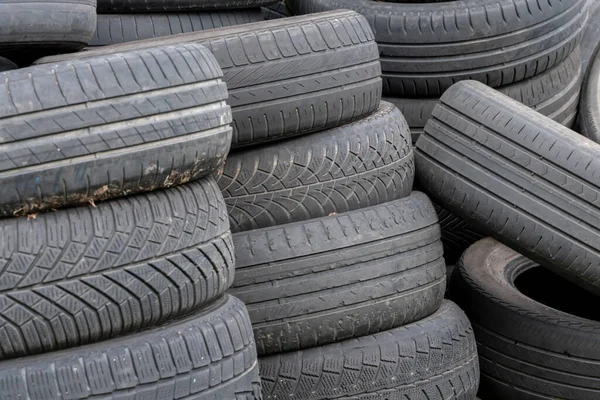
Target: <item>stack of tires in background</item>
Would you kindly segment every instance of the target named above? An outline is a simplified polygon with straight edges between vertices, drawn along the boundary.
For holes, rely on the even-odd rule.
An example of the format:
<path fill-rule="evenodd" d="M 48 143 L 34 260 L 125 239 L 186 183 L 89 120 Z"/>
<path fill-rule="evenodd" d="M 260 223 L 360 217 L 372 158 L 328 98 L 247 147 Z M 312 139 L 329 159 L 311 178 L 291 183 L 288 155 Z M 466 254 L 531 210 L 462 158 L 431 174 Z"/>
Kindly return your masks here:
<path fill-rule="evenodd" d="M 264 397 L 324 399 L 343 396 L 421 396 L 474 399 L 479 383 L 478 362 L 472 330 L 464 314 L 453 303 L 443 300 L 446 276 L 436 212 L 426 195 L 413 191 L 414 163 L 409 129 L 400 111 L 390 103 L 381 102 L 381 73 L 377 46 L 367 19 L 349 10 L 285 19 L 109 46 L 66 56 L 45 58 L 39 62 L 82 59 L 159 45 L 164 46 L 182 42 L 199 42 L 211 50 L 224 72 L 233 113 L 233 149 L 218 179 L 226 199 L 233 228 L 237 268 L 232 294 L 247 302 L 259 351 Z"/>
<path fill-rule="evenodd" d="M 0 134 L 2 138 L 0 218 L 0 378 L 2 397 L 15 399 L 160 398 L 260 399 L 261 393 L 255 341 L 246 309 L 240 300 L 225 294 L 234 278 L 234 252 L 225 203 L 212 174 L 222 168 L 231 144 L 231 115 L 223 73 L 213 55 L 201 45 L 184 43 L 30 67 L 1 73 Z"/>

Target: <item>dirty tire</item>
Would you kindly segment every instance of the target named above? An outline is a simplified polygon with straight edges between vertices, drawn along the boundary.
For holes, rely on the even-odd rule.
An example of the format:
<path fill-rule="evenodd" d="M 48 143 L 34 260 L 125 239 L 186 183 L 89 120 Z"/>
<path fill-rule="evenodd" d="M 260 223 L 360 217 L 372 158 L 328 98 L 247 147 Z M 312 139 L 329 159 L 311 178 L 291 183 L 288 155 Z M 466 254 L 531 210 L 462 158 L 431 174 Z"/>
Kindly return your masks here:
<path fill-rule="evenodd" d="M 408 127 L 400 111 L 389 103 L 382 102 L 377 112 L 358 122 L 306 136 L 233 153 L 229 157 L 218 181 L 227 203 L 232 231 L 237 232 L 317 218 L 379 204 L 407 196 L 411 193 L 414 179 L 414 157 Z"/>
<path fill-rule="evenodd" d="M 598 93 L 600 90 L 600 43 L 593 58 L 591 58 L 589 66 L 583 87 L 582 100 L 580 111 L 580 129 L 582 134 L 596 142 L 600 142 L 600 93 Z"/>
<path fill-rule="evenodd" d="M 471 245 L 485 236 L 481 231 L 471 225 L 442 207 L 434 203 L 439 219 L 442 235 L 442 242 L 444 246 L 444 257 L 447 263 L 451 264 L 455 264 L 466 249 Z"/>
<path fill-rule="evenodd" d="M 465 254 L 451 282 L 453 298 L 465 311 L 472 322 L 477 342 L 482 375 L 480 395 L 487 400 L 573 399 L 592 400 L 600 397 L 598 363 L 600 359 L 599 343 L 600 324 L 594 304 L 596 297 L 546 270 L 514 251 L 488 237 L 473 245 Z M 519 280 L 527 274 L 536 273 L 538 269 L 545 279 L 530 282 L 537 287 L 531 292 L 542 296 L 543 304 L 519 289 Z M 562 303 L 576 311 L 587 310 L 597 319 L 593 320 L 554 308 L 557 304 Z"/>
<path fill-rule="evenodd" d="M 309 400 L 342 399 L 362 400 L 371 399 L 404 399 L 408 400 L 431 399 L 460 400 L 474 399 L 479 385 L 479 367 L 474 336 L 470 323 L 462 311 L 452 302 L 444 301 L 440 309 L 430 316 L 418 322 L 384 332 L 307 350 L 260 358 L 260 373 L 265 400 L 296 398 Z"/>
<path fill-rule="evenodd" d="M 279 0 L 97 0 L 98 4 L 98 13 L 129 12 L 168 12 L 191 11 L 202 11 L 251 8 L 272 5 Z"/>
<path fill-rule="evenodd" d="M 0 74 L 0 113 L 2 149 L 0 156 L 0 215 L 7 216 L 25 214 L 122 196 L 138 192 L 170 187 L 206 176 L 221 167 L 229 150 L 231 134 L 231 117 L 225 84 L 221 80 L 222 73 L 214 58 L 207 49 L 196 44 L 180 44 L 21 69 Z"/>
<path fill-rule="evenodd" d="M 576 120 L 583 77 L 579 47 L 568 58 L 552 68 L 536 76 L 510 85 L 497 88 L 498 91 L 530 107 L 567 127 L 571 128 Z M 413 143 L 417 141 L 431 115 L 433 109 L 440 99 L 428 98 L 415 99 L 409 98 L 383 98 L 398 107 L 406 118 L 413 135 Z"/>
<path fill-rule="evenodd" d="M 285 0 L 282 0 L 268 7 L 263 7 L 262 10 L 263 16 L 265 20 L 277 19 L 291 17 L 292 15 L 289 10 L 285 3 Z"/>
<path fill-rule="evenodd" d="M 364 17 L 349 11 L 337 11 L 318 15 L 289 18 L 174 36 L 109 46 L 75 54 L 44 58 L 38 63 L 51 62 L 62 59 L 86 58 L 91 56 L 188 41 L 202 43 L 211 50 L 223 70 L 229 93 L 228 104 L 233 108 L 233 148 L 310 133 L 343 125 L 360 119 L 374 112 L 379 106 L 381 95 L 381 71 L 378 51 L 371 29 Z"/>
<path fill-rule="evenodd" d="M 600 167 L 600 146 L 517 102 L 478 82 L 459 82 L 443 95 L 417 144 L 416 158 L 418 179 L 421 188 L 452 213 L 530 258 L 594 293 L 600 294 L 600 214 L 598 210 L 600 178 L 596 172 Z"/>
<path fill-rule="evenodd" d="M 67 350 L 9 361 L 0 362 L 0 381 L 4 382 L 2 391 L 5 397 L 28 400 L 40 399 L 132 398 L 175 399 L 185 398 L 206 399 L 236 399 L 257 400 L 261 398 L 261 392 L 255 346 L 248 316 L 243 303 L 230 296 L 225 296 L 203 310 L 190 316 L 153 329 L 139 332 L 133 335 Z"/>
<path fill-rule="evenodd" d="M 295 14 L 304 14 L 344 8 L 353 10 L 365 16 L 371 25 L 380 48 L 384 94 L 397 97 L 426 96 L 439 96 L 456 81 L 469 79 L 480 81 L 494 87 L 510 84 L 536 75 L 564 60 L 576 47 L 580 41 L 587 18 L 586 0 L 547 1 L 527 0 L 472 0 L 450 1 L 426 4 L 380 2 L 368 0 L 292 0 L 288 3 Z"/>
<path fill-rule="evenodd" d="M 78 346 L 129 333 L 193 311 L 210 303 L 223 294 L 233 282 L 234 255 L 225 206 L 215 181 L 209 178 L 165 191 L 157 191 L 104 202 L 96 206 L 82 206 L 39 215 L 34 220 L 23 217 L 0 220 L 0 242 L 4 244 L 0 258 L 0 358 L 5 359 Z"/>
<path fill-rule="evenodd" d="M 271 354 L 313 347 L 384 331 L 422 319 L 434 312 L 441 303 L 446 285 L 445 266 L 436 214 L 430 201 L 424 194 L 416 192 L 411 197 L 380 205 L 328 217 L 247 232 L 234 235 L 234 245 L 236 253 L 236 278 L 230 293 L 242 299 L 249 309 L 259 354 Z"/>
<path fill-rule="evenodd" d="M 185 13 L 106 14 L 98 16 L 97 28 L 94 37 L 88 46 L 101 46 L 153 38 L 217 28 L 227 27 L 261 21 L 264 19 L 260 9 L 249 9 L 247 10 L 212 11 L 203 12 Z"/>
<path fill-rule="evenodd" d="M 49 0 L 42 2 L 35 0 L 20 0 L 18 1 L 4 1 L 0 3 L 0 55 L 27 63 L 44 55 L 57 54 L 79 50 L 85 46 L 92 37 L 96 26 L 96 0 Z"/>

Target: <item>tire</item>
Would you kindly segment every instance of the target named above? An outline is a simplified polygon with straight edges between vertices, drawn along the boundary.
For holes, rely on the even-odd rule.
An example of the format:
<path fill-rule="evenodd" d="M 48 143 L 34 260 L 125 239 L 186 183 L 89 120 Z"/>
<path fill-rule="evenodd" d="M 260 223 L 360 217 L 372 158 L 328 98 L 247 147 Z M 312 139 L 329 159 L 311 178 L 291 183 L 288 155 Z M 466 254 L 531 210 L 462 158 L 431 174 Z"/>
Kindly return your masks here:
<path fill-rule="evenodd" d="M 0 215 L 6 216 L 27 214 L 173 186 L 206 176 L 221 167 L 229 150 L 231 137 L 231 116 L 229 106 L 225 103 L 227 92 L 218 64 L 208 50 L 196 44 L 182 44 L 147 49 L 4 72 L 0 77 L 2 106 L 0 110 L 2 149 L 0 156 Z"/>
<path fill-rule="evenodd" d="M 18 67 L 15 63 L 3 57 L 0 57 L 0 72 L 8 71 L 10 70 L 17 69 Z"/>
<path fill-rule="evenodd" d="M 583 135 L 596 142 L 600 142 L 600 95 L 597 93 L 600 88 L 600 45 L 599 45 L 594 57 L 592 57 L 584 82 L 583 89 L 580 112 L 580 130 Z"/>
<path fill-rule="evenodd" d="M 469 246 L 486 236 L 481 231 L 468 223 L 457 217 L 442 207 L 434 203 L 439 219 L 442 235 L 442 242 L 444 246 L 444 258 L 448 264 L 456 264 L 460 257 Z"/>
<path fill-rule="evenodd" d="M 530 258 L 594 293 L 600 293 L 600 236 L 598 230 L 600 219 L 596 203 L 600 183 L 595 173 L 600 153 L 598 145 L 519 103 L 478 82 L 460 82 L 445 93 L 418 141 L 416 155 L 417 175 L 421 188 L 449 211 Z"/>
<path fill-rule="evenodd" d="M 597 38 L 600 37 L 600 25 L 596 23 L 592 23 L 591 21 L 598 21 L 600 18 L 600 3 L 593 1 L 589 1 L 587 2 L 590 23 L 587 24 L 580 45 L 581 49 L 582 69 L 586 72 L 593 59 L 595 54 L 600 43 Z"/>
<path fill-rule="evenodd" d="M 206 179 L 165 191 L 158 191 L 105 202 L 96 206 L 82 206 L 39 215 L 36 219 L 14 218 L 0 220 L 0 241 L 2 245 L 0 280 L 0 360 L 77 346 L 122 335 L 163 322 L 203 307 L 222 295 L 233 282 L 234 268 L 233 247 L 224 203 L 214 180 Z"/>
<path fill-rule="evenodd" d="M 565 59 L 578 46 L 587 17 L 586 0 L 570 0 L 558 2 L 541 2 L 533 0 L 465 0 L 426 4 L 377 2 L 369 0 L 291 0 L 290 5 L 294 14 L 305 14 L 341 8 L 351 9 L 365 16 L 371 25 L 380 48 L 384 94 L 397 97 L 426 96 L 432 97 L 439 96 L 456 81 L 468 79 L 480 81 L 494 87 L 511 84 L 543 72 Z"/>
<path fill-rule="evenodd" d="M 401 328 L 308 350 L 261 358 L 259 360 L 264 399 L 296 398 L 309 400 L 342 399 L 354 400 L 373 399 L 399 399 L 414 400 L 427 398 L 451 400 L 464 399 L 474 399 L 479 385 L 479 369 L 475 341 L 470 323 L 462 311 L 453 303 L 445 300 L 440 309 L 428 318 Z"/>
<path fill-rule="evenodd" d="M 260 399 L 261 395 L 255 347 L 246 310 L 240 301 L 229 296 L 225 296 L 201 312 L 163 326 L 121 338 L 58 352 L 8 361 L 0 362 L 0 380 L 4 396 L 8 398 L 35 400 L 55 398 L 67 399 L 107 398 L 138 399 L 142 398 L 165 399 L 191 398 L 198 399 Z"/>
<path fill-rule="evenodd" d="M 583 77 L 580 58 L 580 52 L 578 47 L 567 59 L 545 72 L 528 79 L 510 85 L 497 88 L 498 91 L 524 104 L 558 122 L 570 128 L 574 125 L 577 114 Z M 431 117 L 432 112 L 439 99 L 384 98 L 398 107 L 406 118 L 411 129 L 414 144 L 418 140 L 418 136 L 422 133 L 426 123 Z"/>
<path fill-rule="evenodd" d="M 241 299 L 248 307 L 260 355 L 299 350 L 380 332 L 417 321 L 430 315 L 441 305 L 446 285 L 446 273 L 435 210 L 426 196 L 416 192 L 410 197 L 381 205 L 328 217 L 233 235 L 236 254 L 236 278 L 230 293 Z"/>
<path fill-rule="evenodd" d="M 291 17 L 292 15 L 289 10 L 284 0 L 283 0 L 268 7 L 263 7 L 262 10 L 263 16 L 265 20 L 277 19 Z"/>
<path fill-rule="evenodd" d="M 206 45 L 216 57 L 224 72 L 229 92 L 228 104 L 232 106 L 234 115 L 232 147 L 240 147 L 320 131 L 353 122 L 373 113 L 378 108 L 381 97 L 381 72 L 377 47 L 367 22 L 361 15 L 348 11 L 338 11 L 326 14 L 283 19 L 131 43 L 127 43 L 64 56 L 50 57 L 37 61 L 43 63 L 83 58 L 148 47 L 191 41 Z"/>
<path fill-rule="evenodd" d="M 102 46 L 140 40 L 198 31 L 227 27 L 261 21 L 264 19 L 260 9 L 250 9 L 248 10 L 213 11 L 190 13 L 158 13 L 136 14 L 114 14 L 98 15 L 97 28 L 94 37 L 88 45 L 92 46 Z"/>
<path fill-rule="evenodd" d="M 237 232 L 317 218 L 379 204 L 407 196 L 411 193 L 414 179 L 414 158 L 407 125 L 400 111 L 389 103 L 383 102 L 376 113 L 357 122 L 330 130 L 253 149 L 239 151 L 231 154 L 218 181 L 227 203 L 232 231 Z"/>
<path fill-rule="evenodd" d="M 222 10 L 230 9 L 249 8 L 267 6 L 275 3 L 279 0 L 98 0 L 98 13 L 131 12 L 170 12 L 193 11 Z"/>
<path fill-rule="evenodd" d="M 35 0 L 25 0 L 13 1 L 9 0 L 0 3 L 0 55 L 9 58 L 22 64 L 27 65 L 36 58 L 48 55 L 76 51 L 84 47 L 92 37 L 96 26 L 96 0 L 50 0 L 42 2 Z"/>
<path fill-rule="evenodd" d="M 472 322 L 478 346 L 482 374 L 480 395 L 487 400 L 571 399 L 597 399 L 600 395 L 598 363 L 600 359 L 598 348 L 598 334 L 600 330 L 597 310 L 594 305 L 597 298 L 524 257 L 489 237 L 477 243 L 466 252 L 451 282 L 453 298 L 465 311 Z M 571 314 L 570 311 L 588 312 L 595 320 Z M 529 294 L 539 296 L 543 302 L 538 301 Z M 558 310 L 557 305 L 565 307 L 565 311 Z M 526 288 L 530 293 L 523 290 L 518 287 Z"/>

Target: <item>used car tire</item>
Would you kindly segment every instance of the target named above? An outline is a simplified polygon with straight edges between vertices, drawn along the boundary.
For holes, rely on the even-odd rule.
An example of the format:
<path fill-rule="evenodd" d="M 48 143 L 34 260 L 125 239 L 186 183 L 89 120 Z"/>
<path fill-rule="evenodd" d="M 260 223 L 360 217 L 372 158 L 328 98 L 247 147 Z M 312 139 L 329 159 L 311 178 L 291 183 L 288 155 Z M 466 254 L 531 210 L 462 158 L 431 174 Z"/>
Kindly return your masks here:
<path fill-rule="evenodd" d="M 249 8 L 267 6 L 275 3 L 279 0 L 98 0 L 98 13 L 129 12 L 167 12 L 190 11 L 203 11 L 219 9 L 220 10 L 228 9 Z"/>
<path fill-rule="evenodd" d="M 599 45 L 593 58 L 591 58 L 588 70 L 584 81 L 580 112 L 580 129 L 582 134 L 596 142 L 600 142 L 600 95 L 598 92 L 600 89 L 600 45 Z"/>
<path fill-rule="evenodd" d="M 41 56 L 76 51 L 84 47 L 92 38 L 96 25 L 96 0 L 49 0 L 41 2 L 37 0 L 19 0 L 17 1 L 4 1 L 0 3 L 0 55 L 7 57 L 24 65 L 28 65 L 32 61 Z"/>
<path fill-rule="evenodd" d="M 440 399 L 451 400 L 474 399 L 479 385 L 479 367 L 475 342 L 471 325 L 462 311 L 452 302 L 444 301 L 440 309 L 430 316 L 418 322 L 384 332 L 312 349 L 259 358 L 264 400 L 296 398 L 309 400 L 344 399 Z"/>
<path fill-rule="evenodd" d="M 27 214 L 178 185 L 206 176 L 221 167 L 230 148 L 231 132 L 231 116 L 225 84 L 221 81 L 222 73 L 215 59 L 207 49 L 197 44 L 184 44 L 157 47 L 9 71 L 0 74 L 0 112 L 2 147 L 0 155 L 0 215 L 7 216 Z"/>
<path fill-rule="evenodd" d="M 279 1 L 279 2 L 267 7 L 263 7 L 262 10 L 263 16 L 265 20 L 285 18 L 292 16 L 284 0 Z"/>
<path fill-rule="evenodd" d="M 600 214 L 598 210 L 600 176 L 596 173 L 600 168 L 600 145 L 572 131 L 510 98 L 478 82 L 468 81 L 457 83 L 443 95 L 416 146 L 417 177 L 421 188 L 452 213 L 537 262 L 594 293 L 600 294 Z"/>
<path fill-rule="evenodd" d="M 596 305 L 598 298 L 554 274 L 491 238 L 487 238 L 475 244 L 466 252 L 452 278 L 451 288 L 454 301 L 465 310 L 473 325 L 479 353 L 481 370 L 481 387 L 480 394 L 485 400 L 580 399 L 597 399 L 600 395 L 598 364 L 600 360 L 599 342 L 600 318 Z"/>
<path fill-rule="evenodd" d="M 104 202 L 95 207 L 88 205 L 38 215 L 35 219 L 19 218 L 0 219 L 0 266 L 0 360 L 78 346 L 122 335 L 178 317 L 207 305 L 223 294 L 234 281 L 234 254 L 225 205 L 216 184 L 211 177 L 166 191 L 157 191 Z"/>
<path fill-rule="evenodd" d="M 236 254 L 236 276 L 231 293 L 246 303 L 251 317 L 258 350 L 261 355 L 298 350 L 376 333 L 414 322 L 431 315 L 440 306 L 446 287 L 446 271 L 436 213 L 428 198 L 423 193 L 415 193 L 409 197 L 377 206 L 321 218 L 233 235 Z"/>
<path fill-rule="evenodd" d="M 97 29 L 88 46 L 102 46 L 140 40 L 204 30 L 220 28 L 261 21 L 263 20 L 263 15 L 260 9 L 250 9 L 246 10 L 211 11 L 191 13 L 160 13 L 102 14 L 98 15 Z"/>
<path fill-rule="evenodd" d="M 540 74 L 525 80 L 510 85 L 497 88 L 498 91 L 524 104 L 569 128 L 573 126 L 576 120 L 583 77 L 579 47 L 569 57 L 552 68 Z M 433 110 L 439 99 L 435 98 L 387 98 L 383 99 L 390 102 L 398 107 L 406 118 L 412 133 L 413 143 L 417 141 L 431 115 Z"/>
<path fill-rule="evenodd" d="M 57 352 L 0 362 L 0 378 L 3 394 L 6 398 L 29 400 L 56 399 L 85 399 L 97 397 L 112 398 L 179 399 L 183 398 L 260 400 L 261 392 L 255 347 L 246 310 L 242 302 L 226 295 L 200 312 L 166 325 L 120 338 Z"/>
<path fill-rule="evenodd" d="M 343 8 L 353 10 L 365 16 L 371 25 L 380 48 L 384 94 L 400 97 L 421 96 L 439 96 L 456 81 L 468 79 L 477 80 L 494 87 L 510 84 L 536 75 L 564 60 L 577 46 L 580 41 L 587 18 L 586 0 L 541 1 L 533 0 L 467 0 L 426 3 L 385 2 L 368 0 L 292 0 L 288 3 L 295 14 L 305 14 Z"/>
<path fill-rule="evenodd" d="M 310 133 L 350 123 L 371 114 L 378 108 L 381 97 L 381 71 L 377 46 L 370 28 L 365 18 L 351 11 L 336 11 L 330 13 L 266 21 L 258 23 L 121 44 L 63 56 L 47 57 L 37 62 L 43 63 L 74 59 L 188 41 L 204 44 L 213 52 L 223 70 L 229 93 L 228 103 L 233 109 L 233 148 Z"/>
<path fill-rule="evenodd" d="M 226 200 L 232 231 L 237 232 L 322 217 L 383 203 L 407 196 L 411 193 L 414 179 L 414 157 L 407 124 L 399 110 L 390 103 L 383 102 L 374 114 L 354 123 L 302 137 L 236 152 L 230 154 L 218 182 Z"/>

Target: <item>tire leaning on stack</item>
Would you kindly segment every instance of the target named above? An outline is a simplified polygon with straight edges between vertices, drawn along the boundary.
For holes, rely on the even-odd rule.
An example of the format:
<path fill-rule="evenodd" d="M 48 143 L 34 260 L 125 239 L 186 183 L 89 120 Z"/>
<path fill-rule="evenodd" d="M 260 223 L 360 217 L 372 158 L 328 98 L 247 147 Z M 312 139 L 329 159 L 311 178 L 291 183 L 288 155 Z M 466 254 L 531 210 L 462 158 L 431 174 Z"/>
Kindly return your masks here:
<path fill-rule="evenodd" d="M 572 284 L 491 238 L 487 238 L 478 242 L 468 249 L 452 277 L 451 288 L 454 300 L 463 308 L 473 324 L 479 352 L 482 376 L 480 395 L 487 400 L 503 400 L 507 399 L 524 400 L 544 398 L 579 399 L 597 399 L 600 395 L 600 388 L 597 383 L 599 375 L 597 366 L 600 359 L 598 348 L 598 333 L 600 329 L 600 315 L 595 306 L 597 297 Z"/>
<path fill-rule="evenodd" d="M 289 18 L 239 26 L 108 46 L 80 53 L 40 59 L 36 63 L 52 63 L 62 60 L 73 60 L 157 46 L 188 42 L 204 44 L 214 54 L 223 70 L 230 97 L 229 102 L 233 110 L 233 148 L 302 135 L 338 126 L 358 120 L 372 113 L 378 108 L 381 97 L 381 71 L 377 47 L 371 30 L 365 18 L 351 11 L 337 11 L 318 15 Z"/>

